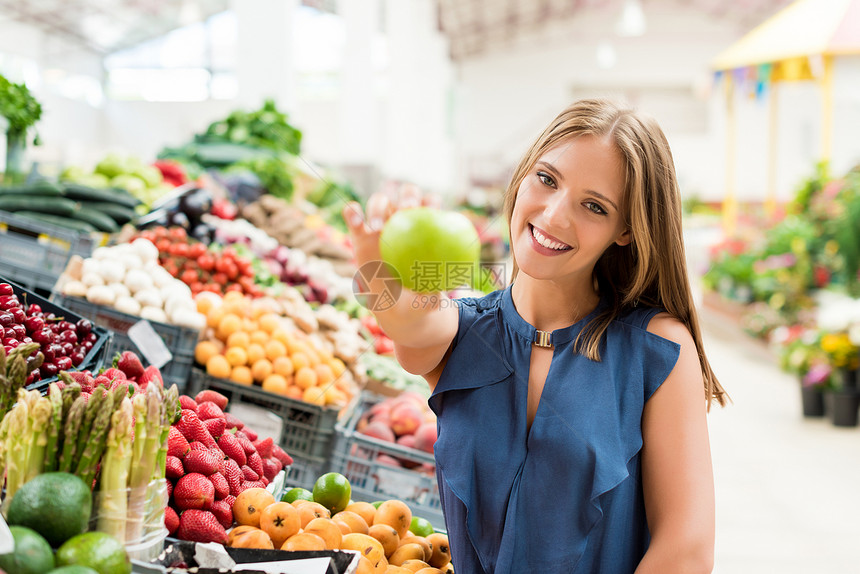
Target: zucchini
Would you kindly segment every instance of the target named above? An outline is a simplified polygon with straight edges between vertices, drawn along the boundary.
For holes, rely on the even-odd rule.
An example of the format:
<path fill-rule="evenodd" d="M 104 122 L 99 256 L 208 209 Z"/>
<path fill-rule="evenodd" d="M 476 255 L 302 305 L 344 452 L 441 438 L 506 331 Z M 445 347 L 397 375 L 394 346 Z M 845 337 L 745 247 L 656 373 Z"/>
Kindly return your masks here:
<path fill-rule="evenodd" d="M 119 225 L 123 225 L 135 219 L 136 215 L 133 209 L 115 203 L 101 202 L 81 201 L 82 208 L 101 212 L 110 217 Z"/>
<path fill-rule="evenodd" d="M 96 230 L 108 233 L 114 233 L 118 231 L 119 227 L 113 219 L 105 213 L 92 209 L 81 208 L 76 211 L 72 217 L 77 220 L 91 224 Z"/>
<path fill-rule="evenodd" d="M 97 230 L 91 224 L 71 218 L 55 215 L 43 213 L 26 211 L 16 212 L 16 215 L 38 221 L 47 223 L 70 230 L 84 232 L 93 232 Z"/>
<path fill-rule="evenodd" d="M 113 189 L 97 189 L 73 183 L 64 183 L 64 195 L 68 198 L 85 201 L 104 202 L 109 202 L 125 206 L 129 208 L 133 208 L 142 202 L 128 194 L 119 192 Z"/>
<path fill-rule="evenodd" d="M 5 195 L 0 197 L 0 210 L 13 212 L 26 211 L 37 212 L 65 216 L 71 216 L 78 208 L 78 204 L 72 200 L 60 197 L 55 197 L 32 195 Z"/>

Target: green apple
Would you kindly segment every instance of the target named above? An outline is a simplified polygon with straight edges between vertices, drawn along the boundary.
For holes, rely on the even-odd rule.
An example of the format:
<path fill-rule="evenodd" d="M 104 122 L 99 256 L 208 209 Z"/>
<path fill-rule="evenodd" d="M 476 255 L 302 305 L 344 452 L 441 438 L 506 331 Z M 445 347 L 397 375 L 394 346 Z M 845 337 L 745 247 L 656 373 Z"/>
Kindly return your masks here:
<path fill-rule="evenodd" d="M 399 210 L 391 216 L 383 228 L 380 239 L 380 249 L 383 261 L 398 275 L 401 282 L 408 289 L 418 292 L 439 292 L 471 285 L 480 274 L 479 261 L 481 244 L 475 227 L 465 215 L 455 212 L 422 207 Z"/>

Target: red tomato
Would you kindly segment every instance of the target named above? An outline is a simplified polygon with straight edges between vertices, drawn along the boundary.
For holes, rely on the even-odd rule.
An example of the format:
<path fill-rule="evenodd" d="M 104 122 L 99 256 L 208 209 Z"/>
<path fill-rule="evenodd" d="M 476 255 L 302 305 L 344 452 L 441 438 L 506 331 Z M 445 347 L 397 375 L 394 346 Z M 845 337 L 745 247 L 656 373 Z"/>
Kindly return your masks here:
<path fill-rule="evenodd" d="M 171 238 L 177 240 L 183 240 L 187 239 L 187 233 L 185 229 L 177 226 L 178 227 L 173 227 L 169 229 L 168 233 Z"/>
<path fill-rule="evenodd" d="M 212 279 L 214 283 L 218 285 L 223 286 L 227 284 L 228 280 L 227 276 L 223 273 L 220 272 L 213 275 Z"/>
<path fill-rule="evenodd" d="M 247 260 L 239 258 L 236 262 L 240 275 L 248 277 L 253 277 L 254 273 L 251 262 Z"/>
<path fill-rule="evenodd" d="M 205 285 L 201 282 L 199 281 L 195 281 L 191 283 L 190 282 L 189 286 L 193 294 L 195 295 L 203 290 L 204 286 Z"/>
<path fill-rule="evenodd" d="M 170 248 L 171 244 L 170 240 L 165 238 L 159 238 L 155 244 L 160 254 L 165 254 L 169 253 Z"/>
<path fill-rule="evenodd" d="M 238 266 L 234 262 L 230 261 L 226 267 L 225 271 L 224 271 L 227 276 L 229 280 L 234 280 L 238 277 L 239 273 Z"/>
<path fill-rule="evenodd" d="M 204 244 L 197 242 L 199 243 L 194 243 L 189 246 L 188 257 L 195 259 L 199 258 L 202 255 L 207 252 L 206 246 Z"/>
<path fill-rule="evenodd" d="M 168 231 L 165 227 L 161 226 L 156 228 L 153 231 L 157 239 L 167 238 L 168 236 Z"/>
<path fill-rule="evenodd" d="M 180 279 L 189 286 L 194 283 L 198 282 L 199 278 L 198 274 L 195 270 L 187 269 L 181 274 Z"/>
<path fill-rule="evenodd" d="M 189 244 L 182 242 L 178 242 L 173 245 L 171 249 L 172 249 L 172 254 L 178 257 L 188 257 L 189 253 Z"/>
<path fill-rule="evenodd" d="M 200 268 L 205 271 L 212 271 L 215 267 L 216 263 L 215 259 L 212 255 L 208 253 L 204 253 L 197 258 L 197 263 Z"/>
<path fill-rule="evenodd" d="M 220 273 L 226 273 L 227 269 L 231 262 L 222 255 L 216 259 L 215 264 L 215 270 Z"/>
<path fill-rule="evenodd" d="M 173 277 L 177 277 L 179 274 L 179 269 L 174 261 L 168 261 L 162 265 Z"/>
<path fill-rule="evenodd" d="M 233 291 L 242 292 L 242 286 L 237 283 L 233 283 L 226 287 L 225 292 L 229 292 Z"/>

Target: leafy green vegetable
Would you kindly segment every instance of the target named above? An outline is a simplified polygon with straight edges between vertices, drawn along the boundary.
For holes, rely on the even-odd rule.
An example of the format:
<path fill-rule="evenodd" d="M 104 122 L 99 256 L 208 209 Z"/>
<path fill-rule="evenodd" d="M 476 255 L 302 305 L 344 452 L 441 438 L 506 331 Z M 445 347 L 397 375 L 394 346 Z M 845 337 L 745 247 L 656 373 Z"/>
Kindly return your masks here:
<path fill-rule="evenodd" d="M 25 85 L 12 83 L 0 73 L 0 114 L 6 118 L 9 124 L 7 133 L 23 134 L 41 118 L 42 110 L 41 105 L 32 95 Z"/>
<path fill-rule="evenodd" d="M 261 109 L 250 112 L 239 110 L 232 112 L 226 119 L 214 122 L 206 129 L 206 136 L 224 141 L 271 149 L 285 152 L 295 155 L 299 155 L 302 132 L 288 123 L 286 114 L 279 111 L 273 100 L 267 99 Z"/>

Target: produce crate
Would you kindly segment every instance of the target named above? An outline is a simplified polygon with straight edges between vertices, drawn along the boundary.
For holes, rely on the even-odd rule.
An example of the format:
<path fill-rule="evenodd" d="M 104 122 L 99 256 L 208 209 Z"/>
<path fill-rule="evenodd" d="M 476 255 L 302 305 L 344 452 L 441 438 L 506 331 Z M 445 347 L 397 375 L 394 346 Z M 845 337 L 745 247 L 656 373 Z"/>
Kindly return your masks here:
<path fill-rule="evenodd" d="M 249 406 L 255 414 L 249 415 L 238 415 L 241 420 L 255 420 L 255 424 L 248 425 L 259 433 L 273 436 L 281 447 L 293 457 L 297 457 L 317 463 L 323 463 L 329 460 L 335 436 L 335 428 L 339 415 L 339 409 L 332 407 L 324 407 L 268 392 L 257 386 L 240 384 L 210 376 L 200 369 L 193 368 L 187 394 L 193 396 L 203 389 L 211 389 L 219 392 L 229 398 L 228 411 L 239 410 Z M 279 429 L 258 427 L 266 421 L 259 417 L 268 413 L 274 414 L 282 420 Z M 351 413 L 351 407 L 346 407 L 345 416 Z"/>
<path fill-rule="evenodd" d="M 379 455 L 387 455 L 411 466 L 417 467 L 435 465 L 434 455 L 426 452 L 370 437 L 355 430 L 362 413 L 384 397 L 364 392 L 359 405 L 348 422 L 337 427 L 337 435 L 330 470 L 343 474 L 351 483 L 353 500 L 370 502 L 395 498 L 402 500 L 408 504 L 415 515 L 429 520 L 435 529 L 444 530 L 445 526 L 435 473 L 430 473 L 403 467 L 397 467 L 379 460 Z"/>
<path fill-rule="evenodd" d="M 39 305 L 44 313 L 53 313 L 57 316 L 74 323 L 84 317 L 71 310 L 36 294 L 4 276 L 0 276 L 0 283 L 10 283 L 16 296 L 27 306 L 34 303 Z M 110 346 L 112 335 L 108 330 L 94 324 L 93 330 L 99 337 L 81 364 L 73 370 L 87 370 L 96 371 L 102 367 L 107 356 L 107 350 Z M 45 392 L 51 382 L 59 379 L 55 376 L 38 381 L 28 386 L 30 390 L 35 389 Z"/>
<path fill-rule="evenodd" d="M 286 475 L 284 486 L 284 492 L 297 487 L 304 488 L 312 491 L 314 485 L 317 479 L 328 470 L 326 463 L 313 460 L 309 460 L 298 457 L 293 457 L 293 463 L 285 469 Z"/>
<path fill-rule="evenodd" d="M 94 234 L 77 232 L 43 222 L 39 222 L 4 211 L 0 211 L 0 276 L 8 278 L 29 289 L 51 290 L 73 254 L 88 257 L 96 246 L 106 241 L 107 235 L 98 233 Z"/>
<path fill-rule="evenodd" d="M 93 323 L 113 332 L 112 342 L 105 354 L 109 360 L 117 353 L 129 350 L 141 353 L 128 335 L 128 330 L 142 318 L 124 313 L 112 308 L 92 303 L 84 299 L 55 293 L 52 298 L 57 303 L 93 321 Z M 173 355 L 173 359 L 160 368 L 165 385 L 176 384 L 181 393 L 185 389 L 193 364 L 195 347 L 199 337 L 199 332 L 190 328 L 149 321 L 153 328 Z"/>

